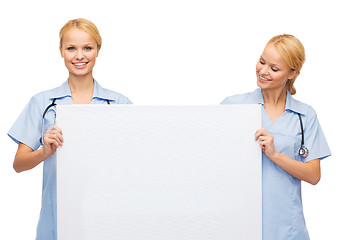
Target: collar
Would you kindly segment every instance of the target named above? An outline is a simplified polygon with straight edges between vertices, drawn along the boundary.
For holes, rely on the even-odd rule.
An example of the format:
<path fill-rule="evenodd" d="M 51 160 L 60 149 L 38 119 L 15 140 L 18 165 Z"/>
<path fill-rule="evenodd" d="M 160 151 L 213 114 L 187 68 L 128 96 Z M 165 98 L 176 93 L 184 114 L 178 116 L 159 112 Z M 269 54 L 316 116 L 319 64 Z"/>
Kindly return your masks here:
<path fill-rule="evenodd" d="M 94 78 L 94 86 L 92 99 L 96 98 L 99 99 L 105 100 L 116 101 L 117 99 L 116 93 L 113 92 L 101 87 Z M 51 90 L 50 98 L 51 100 L 55 98 L 58 99 L 68 97 L 72 97 L 69 85 L 68 80 L 61 85 L 61 86 Z"/>
<path fill-rule="evenodd" d="M 65 82 L 59 87 L 52 89 L 50 93 L 50 98 L 51 100 L 55 98 L 58 99 L 66 97 L 71 97 L 71 92 L 69 87 L 68 80 Z"/>
<path fill-rule="evenodd" d="M 302 115 L 306 115 L 307 111 L 307 105 L 293 98 L 289 91 L 287 91 L 287 94 L 285 106 L 285 111 L 287 110 L 302 114 Z M 253 94 L 254 99 L 253 99 L 255 102 L 264 106 L 264 101 L 261 89 L 259 88 L 254 91 L 254 96 Z"/>
<path fill-rule="evenodd" d="M 290 93 L 291 92 L 287 91 L 287 95 L 285 107 L 285 110 L 289 110 L 294 112 L 299 113 L 303 115 L 306 115 L 308 111 L 307 109 L 307 105 L 299 101 L 294 99 Z"/>

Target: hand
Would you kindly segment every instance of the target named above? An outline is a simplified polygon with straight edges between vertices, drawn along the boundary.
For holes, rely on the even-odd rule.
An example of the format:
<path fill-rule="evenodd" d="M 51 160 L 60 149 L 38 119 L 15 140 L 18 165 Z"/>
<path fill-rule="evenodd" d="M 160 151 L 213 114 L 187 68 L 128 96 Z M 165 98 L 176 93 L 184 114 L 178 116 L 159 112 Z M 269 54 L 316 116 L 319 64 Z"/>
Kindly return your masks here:
<path fill-rule="evenodd" d="M 59 146 L 62 146 L 63 140 L 62 132 L 60 128 L 56 126 L 53 126 L 53 128 L 45 133 L 44 137 L 43 152 L 47 157 L 47 158 L 54 154 Z"/>
<path fill-rule="evenodd" d="M 266 129 L 262 128 L 261 128 L 257 130 L 255 134 L 255 139 L 256 141 L 259 140 L 259 144 L 264 154 L 271 160 L 273 159 L 273 158 L 276 154 L 274 144 L 274 138 Z"/>

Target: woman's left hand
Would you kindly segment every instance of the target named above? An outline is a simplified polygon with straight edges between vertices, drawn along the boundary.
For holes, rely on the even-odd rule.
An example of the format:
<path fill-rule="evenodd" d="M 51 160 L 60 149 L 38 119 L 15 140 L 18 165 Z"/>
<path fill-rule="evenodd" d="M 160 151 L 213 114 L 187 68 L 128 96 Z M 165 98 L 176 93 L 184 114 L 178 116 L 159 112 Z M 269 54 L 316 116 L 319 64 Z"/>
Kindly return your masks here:
<path fill-rule="evenodd" d="M 274 138 L 265 128 L 261 128 L 257 130 L 255 134 L 255 139 L 256 141 L 259 140 L 259 144 L 263 152 L 271 161 L 273 157 L 274 157 L 276 153 L 274 145 Z"/>

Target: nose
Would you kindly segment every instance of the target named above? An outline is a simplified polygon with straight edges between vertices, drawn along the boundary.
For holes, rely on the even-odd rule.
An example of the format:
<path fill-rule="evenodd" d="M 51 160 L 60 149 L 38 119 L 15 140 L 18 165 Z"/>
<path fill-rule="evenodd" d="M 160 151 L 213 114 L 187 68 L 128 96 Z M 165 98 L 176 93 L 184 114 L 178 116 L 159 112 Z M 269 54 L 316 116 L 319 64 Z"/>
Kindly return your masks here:
<path fill-rule="evenodd" d="M 265 76 L 269 75 L 269 67 L 268 66 L 264 66 L 260 69 L 259 74 Z"/>
<path fill-rule="evenodd" d="M 76 53 L 76 60 L 82 60 L 84 57 L 84 55 L 81 49 L 79 49 Z"/>

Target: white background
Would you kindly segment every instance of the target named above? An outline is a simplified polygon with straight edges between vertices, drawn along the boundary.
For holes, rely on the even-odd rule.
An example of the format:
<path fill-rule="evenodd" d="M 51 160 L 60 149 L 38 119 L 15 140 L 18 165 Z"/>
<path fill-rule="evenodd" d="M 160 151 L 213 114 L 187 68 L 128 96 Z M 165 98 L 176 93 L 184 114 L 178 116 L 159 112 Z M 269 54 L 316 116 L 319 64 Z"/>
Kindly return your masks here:
<path fill-rule="evenodd" d="M 94 76 L 102 86 L 122 93 L 127 96 L 136 104 L 183 104 L 219 104 L 226 96 L 251 91 L 256 88 L 255 65 L 267 41 L 276 34 L 289 33 L 299 38 L 305 46 L 307 60 L 296 82 L 297 93 L 295 98 L 309 104 L 315 108 L 332 151 L 332 157 L 322 161 L 322 179 L 316 187 L 303 183 L 303 199 L 306 221 L 312 240 L 339 239 L 337 227 L 339 212 L 338 182 L 337 173 L 339 164 L 336 159 L 338 147 L 335 138 L 338 134 L 338 59 L 339 52 L 338 41 L 338 29 L 339 17 L 335 1 L 326 0 L 320 1 L 267 1 L 261 0 L 253 1 L 179 0 L 163 1 L 159 0 L 89 1 L 62 0 L 53 2 L 45 1 L 13 1 L 0 4 L 1 35 L 0 39 L 1 53 L 0 61 L 1 73 L 1 126 L 0 139 L 1 143 L 0 170 L 0 239 L 34 239 L 39 214 L 42 179 L 42 165 L 24 173 L 16 174 L 11 167 L 17 146 L 5 135 L 32 95 L 41 91 L 59 86 L 67 79 L 68 74 L 58 49 L 58 31 L 70 19 L 83 17 L 95 22 L 103 38 L 103 45 L 94 72 Z"/>

